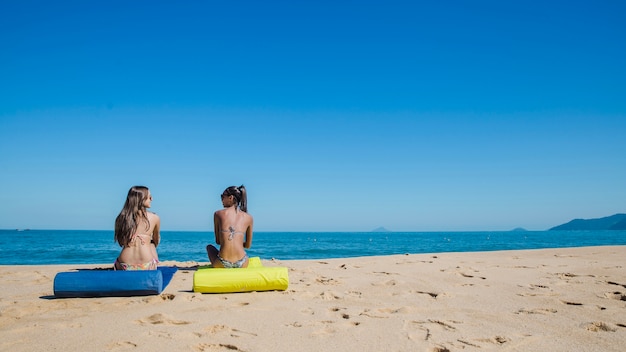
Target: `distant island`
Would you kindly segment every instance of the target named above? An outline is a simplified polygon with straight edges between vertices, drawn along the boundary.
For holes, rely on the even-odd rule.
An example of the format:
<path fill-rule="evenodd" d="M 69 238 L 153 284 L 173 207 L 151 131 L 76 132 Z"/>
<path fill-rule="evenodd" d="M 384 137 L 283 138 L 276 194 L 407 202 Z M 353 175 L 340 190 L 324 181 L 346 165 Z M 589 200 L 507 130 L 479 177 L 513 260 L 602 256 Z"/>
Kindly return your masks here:
<path fill-rule="evenodd" d="M 383 227 L 379 227 L 377 228 L 372 230 L 371 232 L 392 232 Z"/>
<path fill-rule="evenodd" d="M 626 230 L 626 214 L 617 214 L 610 216 L 601 218 L 589 219 L 575 219 L 561 225 L 549 229 L 550 231 L 557 230 Z"/>
<path fill-rule="evenodd" d="M 513 230 L 510 231 L 520 232 L 527 231 L 526 229 L 521 227 L 516 227 L 518 228 L 514 228 Z"/>

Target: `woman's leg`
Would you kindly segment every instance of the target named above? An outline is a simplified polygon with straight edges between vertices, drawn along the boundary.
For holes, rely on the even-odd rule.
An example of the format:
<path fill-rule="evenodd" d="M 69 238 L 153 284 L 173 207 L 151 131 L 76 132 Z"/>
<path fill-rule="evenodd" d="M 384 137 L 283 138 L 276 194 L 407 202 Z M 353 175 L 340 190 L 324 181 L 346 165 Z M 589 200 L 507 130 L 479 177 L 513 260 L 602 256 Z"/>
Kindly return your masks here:
<path fill-rule="evenodd" d="M 221 261 L 217 258 L 219 251 L 216 247 L 210 244 L 206 246 L 208 257 L 213 267 L 223 267 Z"/>

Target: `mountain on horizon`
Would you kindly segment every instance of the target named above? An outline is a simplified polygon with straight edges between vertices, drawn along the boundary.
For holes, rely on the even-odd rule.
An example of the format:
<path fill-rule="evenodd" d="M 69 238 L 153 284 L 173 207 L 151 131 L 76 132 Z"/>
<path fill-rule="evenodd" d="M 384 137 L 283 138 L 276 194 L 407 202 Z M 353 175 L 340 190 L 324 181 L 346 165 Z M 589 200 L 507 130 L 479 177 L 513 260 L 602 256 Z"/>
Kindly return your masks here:
<path fill-rule="evenodd" d="M 387 229 L 383 227 L 379 227 L 377 228 L 372 230 L 371 232 L 392 232 Z"/>
<path fill-rule="evenodd" d="M 561 225 L 556 226 L 548 230 L 556 230 L 626 230 L 626 214 L 619 213 L 611 216 L 601 218 L 589 219 L 575 219 Z"/>

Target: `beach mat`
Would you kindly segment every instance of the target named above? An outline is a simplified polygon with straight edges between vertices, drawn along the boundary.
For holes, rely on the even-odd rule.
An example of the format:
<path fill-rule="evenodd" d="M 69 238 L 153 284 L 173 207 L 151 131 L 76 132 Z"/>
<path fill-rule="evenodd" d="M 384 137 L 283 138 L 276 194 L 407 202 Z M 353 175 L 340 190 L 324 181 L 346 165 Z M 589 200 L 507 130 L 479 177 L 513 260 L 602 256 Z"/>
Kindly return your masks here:
<path fill-rule="evenodd" d="M 288 271 L 287 267 L 263 267 L 259 257 L 251 257 L 247 268 L 213 268 L 210 266 L 201 267 L 194 273 L 193 286 L 193 291 L 203 293 L 229 293 L 259 291 L 286 290 L 289 284 Z"/>
<path fill-rule="evenodd" d="M 167 286 L 171 280 L 177 269 L 176 267 L 158 267 L 158 270 L 132 271 L 96 270 L 81 270 L 73 272 L 63 272 L 57 273 L 54 279 L 54 296 L 59 298 L 82 297 L 115 297 L 138 296 L 153 295 L 160 294 Z"/>

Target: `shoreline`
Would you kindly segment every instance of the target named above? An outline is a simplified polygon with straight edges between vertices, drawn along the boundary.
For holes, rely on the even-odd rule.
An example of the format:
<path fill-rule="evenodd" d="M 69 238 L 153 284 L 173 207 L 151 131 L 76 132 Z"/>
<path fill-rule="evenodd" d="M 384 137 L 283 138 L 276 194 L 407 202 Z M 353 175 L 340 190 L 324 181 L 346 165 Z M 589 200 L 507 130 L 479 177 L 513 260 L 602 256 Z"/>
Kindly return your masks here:
<path fill-rule="evenodd" d="M 81 298 L 53 298 L 53 281 L 55 273 L 82 268 L 106 268 L 108 264 L 0 265 L 0 331 L 3 335 L 0 350 L 26 351 L 42 349 L 55 350 L 153 351 L 158 350 L 185 351 L 318 351 L 322 349 L 405 350 L 437 352 L 464 350 L 541 351 L 620 351 L 626 344 L 626 245 L 470 252 L 451 252 L 301 260 L 262 260 L 264 266 L 286 266 L 289 270 L 289 288 L 285 291 L 220 294 L 192 293 L 194 266 L 209 263 L 165 261 L 160 265 L 180 267 L 161 295 L 133 297 Z"/>

